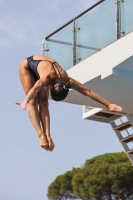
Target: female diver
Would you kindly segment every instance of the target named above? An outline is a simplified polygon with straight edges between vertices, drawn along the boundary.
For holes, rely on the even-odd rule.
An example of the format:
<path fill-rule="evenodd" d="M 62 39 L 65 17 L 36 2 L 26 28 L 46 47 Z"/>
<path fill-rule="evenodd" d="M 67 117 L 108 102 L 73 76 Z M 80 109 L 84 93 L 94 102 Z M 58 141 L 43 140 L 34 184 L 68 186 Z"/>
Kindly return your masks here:
<path fill-rule="evenodd" d="M 15 103 L 20 105 L 23 110 L 25 110 L 28 103 L 28 114 L 31 121 L 33 125 L 37 132 L 41 147 L 47 150 L 52 151 L 54 148 L 54 144 L 51 137 L 50 132 L 50 119 L 48 105 L 48 98 L 50 93 L 53 100 L 58 101 L 65 99 L 69 91 L 69 88 L 76 90 L 82 94 L 91 98 L 99 102 L 105 106 L 111 111 L 121 111 L 122 109 L 121 107 L 115 104 L 112 104 L 97 94 L 90 90 L 80 83 L 72 78 L 68 76 L 66 72 L 56 61 L 49 57 L 40 55 L 34 55 L 22 61 L 19 68 L 19 75 L 22 86 L 26 95 L 25 101 Z"/>

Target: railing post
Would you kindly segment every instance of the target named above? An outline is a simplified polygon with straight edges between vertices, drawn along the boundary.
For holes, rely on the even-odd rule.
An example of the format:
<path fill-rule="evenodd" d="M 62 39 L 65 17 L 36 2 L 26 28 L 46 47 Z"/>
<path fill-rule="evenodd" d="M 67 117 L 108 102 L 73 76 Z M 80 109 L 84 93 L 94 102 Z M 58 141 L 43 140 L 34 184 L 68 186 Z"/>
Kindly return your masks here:
<path fill-rule="evenodd" d="M 45 55 L 45 50 L 44 52 L 45 46 L 45 38 L 42 42 L 42 55 Z"/>
<path fill-rule="evenodd" d="M 76 39 L 75 35 L 76 29 L 75 22 L 75 18 L 73 21 L 73 34 L 72 47 L 72 56 L 73 64 L 72 62 L 73 66 L 76 64 Z"/>
<path fill-rule="evenodd" d="M 125 33 L 125 31 L 121 29 L 121 19 L 122 15 L 121 10 L 121 3 L 124 3 L 124 0 L 116 0 L 116 13 L 117 11 L 116 16 L 117 20 L 116 18 L 117 26 L 117 39 L 121 38 Z"/>
<path fill-rule="evenodd" d="M 121 31 L 120 26 L 120 1 L 118 0 L 116 0 L 116 20 L 117 26 L 116 24 L 117 28 L 117 39 L 121 38 L 120 37 L 120 29 Z"/>
<path fill-rule="evenodd" d="M 42 42 L 42 55 L 45 55 L 45 52 L 48 51 L 50 50 L 47 48 L 45 48 L 45 44 L 47 40 L 45 38 Z"/>

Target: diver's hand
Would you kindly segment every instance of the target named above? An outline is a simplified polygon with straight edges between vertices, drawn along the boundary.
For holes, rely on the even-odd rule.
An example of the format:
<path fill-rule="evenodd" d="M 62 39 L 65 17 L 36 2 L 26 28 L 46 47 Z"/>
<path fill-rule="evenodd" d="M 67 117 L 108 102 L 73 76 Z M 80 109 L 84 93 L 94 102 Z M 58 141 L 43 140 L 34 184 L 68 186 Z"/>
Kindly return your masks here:
<path fill-rule="evenodd" d="M 122 108 L 119 106 L 115 104 L 109 104 L 108 107 L 109 110 L 112 111 L 122 111 Z"/>
<path fill-rule="evenodd" d="M 25 111 L 27 104 L 27 100 L 25 100 L 21 102 L 17 102 L 14 104 L 19 105 L 20 105 L 23 111 L 24 109 Z"/>

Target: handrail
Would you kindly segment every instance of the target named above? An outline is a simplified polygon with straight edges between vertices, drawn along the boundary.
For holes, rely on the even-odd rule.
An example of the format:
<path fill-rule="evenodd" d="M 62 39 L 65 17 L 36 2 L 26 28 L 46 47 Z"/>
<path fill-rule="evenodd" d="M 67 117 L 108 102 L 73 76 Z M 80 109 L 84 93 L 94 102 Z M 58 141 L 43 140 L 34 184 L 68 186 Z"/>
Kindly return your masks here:
<path fill-rule="evenodd" d="M 74 21 L 72 20 L 76 20 L 77 19 L 92 9 L 101 3 L 107 0 L 101 0 L 95 4 L 80 14 L 65 24 L 53 32 L 47 36 L 45 37 L 45 41 L 46 40 L 53 35 L 68 25 Z"/>

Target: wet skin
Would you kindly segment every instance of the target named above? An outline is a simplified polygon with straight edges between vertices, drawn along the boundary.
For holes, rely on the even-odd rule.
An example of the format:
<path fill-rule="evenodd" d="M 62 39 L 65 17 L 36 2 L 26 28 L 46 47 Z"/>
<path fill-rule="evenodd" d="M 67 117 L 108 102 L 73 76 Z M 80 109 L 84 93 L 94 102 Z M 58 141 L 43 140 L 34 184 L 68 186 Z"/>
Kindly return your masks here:
<path fill-rule="evenodd" d="M 48 104 L 49 91 L 56 79 L 60 78 L 59 74 L 57 69 L 55 67 L 56 73 L 56 75 L 52 65 L 52 64 L 46 61 L 41 61 L 38 65 L 37 70 L 40 77 L 39 81 L 35 81 L 34 77 L 30 71 L 28 70 L 27 59 L 26 59 L 21 62 L 21 63 L 19 67 L 19 74 L 20 80 L 26 96 L 25 100 L 21 102 L 17 102 L 16 104 L 20 105 L 23 110 L 27 109 L 26 108 L 27 103 L 28 105 L 28 114 L 31 121 L 38 135 L 39 143 L 40 141 L 40 146 L 45 149 L 51 151 L 54 149 L 54 144 L 51 137 L 50 132 L 50 118 Z M 121 107 L 115 104 L 112 104 L 94 92 L 90 90 L 83 85 L 77 81 L 68 76 L 68 75 L 64 69 L 57 63 L 56 63 L 63 79 L 70 84 L 71 88 L 76 90 L 84 95 L 89 97 L 99 102 L 105 106 L 111 111 L 121 111 L 122 109 Z M 47 57 L 48 56 L 35 55 L 32 60 L 47 60 L 53 62 L 55 61 L 51 58 Z"/>

